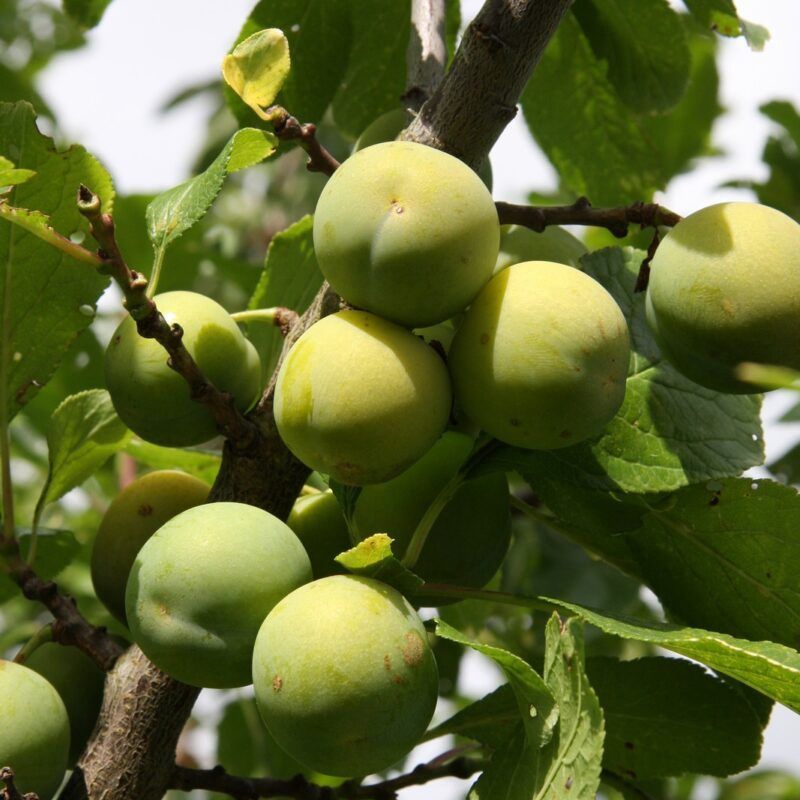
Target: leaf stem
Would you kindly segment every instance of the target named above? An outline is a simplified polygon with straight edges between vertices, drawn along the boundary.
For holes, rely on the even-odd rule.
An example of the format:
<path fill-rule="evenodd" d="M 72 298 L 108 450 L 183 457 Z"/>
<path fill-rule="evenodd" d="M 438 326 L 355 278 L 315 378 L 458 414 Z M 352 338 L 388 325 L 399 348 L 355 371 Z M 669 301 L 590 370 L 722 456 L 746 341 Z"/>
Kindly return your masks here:
<path fill-rule="evenodd" d="M 533 609 L 549 613 L 556 611 L 560 614 L 572 614 L 557 604 L 535 597 L 514 594 L 492 590 L 446 584 L 432 583 L 425 583 L 417 589 L 419 594 L 428 597 L 452 598 L 462 600 L 477 600 Z"/>
<path fill-rule="evenodd" d="M 275 325 L 278 314 L 282 311 L 281 307 L 271 307 L 273 308 L 255 309 L 251 309 L 235 312 L 230 315 L 233 320 L 238 323 L 262 322 Z"/>
<path fill-rule="evenodd" d="M 52 623 L 48 623 L 40 628 L 23 646 L 18 652 L 14 658 L 14 662 L 20 664 L 24 664 L 31 655 L 43 644 L 53 641 L 53 630 Z"/>
<path fill-rule="evenodd" d="M 155 294 L 160 278 L 161 272 L 166 250 L 166 246 L 163 244 L 156 249 L 151 273 L 146 290 L 146 296 L 151 299 Z"/>

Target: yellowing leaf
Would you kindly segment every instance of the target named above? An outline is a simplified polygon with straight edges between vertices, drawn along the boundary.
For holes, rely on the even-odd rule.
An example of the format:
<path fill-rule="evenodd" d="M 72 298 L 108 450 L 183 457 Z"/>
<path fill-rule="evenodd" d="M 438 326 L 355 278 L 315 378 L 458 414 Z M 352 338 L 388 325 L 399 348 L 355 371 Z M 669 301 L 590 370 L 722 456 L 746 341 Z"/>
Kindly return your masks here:
<path fill-rule="evenodd" d="M 241 42 L 223 59 L 222 70 L 224 79 L 239 96 L 249 106 L 263 119 L 268 120 L 269 116 L 264 110 L 272 104 L 287 77 L 290 67 L 290 58 L 288 42 L 282 31 L 276 28 L 269 28 L 257 32 Z"/>

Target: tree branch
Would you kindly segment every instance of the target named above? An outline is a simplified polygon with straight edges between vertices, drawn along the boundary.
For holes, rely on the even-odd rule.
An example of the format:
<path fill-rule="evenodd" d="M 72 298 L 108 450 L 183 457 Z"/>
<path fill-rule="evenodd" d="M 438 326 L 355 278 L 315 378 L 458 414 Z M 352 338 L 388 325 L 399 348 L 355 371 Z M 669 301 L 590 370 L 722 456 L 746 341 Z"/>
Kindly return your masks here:
<path fill-rule="evenodd" d="M 22 795 L 17 788 L 15 784 L 13 771 L 9 766 L 4 766 L 0 768 L 0 780 L 5 784 L 5 788 L 0 793 L 0 800 L 38 800 L 38 795 L 34 793 L 29 793 Z"/>
<path fill-rule="evenodd" d="M 328 150 L 319 143 L 316 137 L 316 125 L 309 123 L 302 124 L 285 109 L 279 106 L 272 106 L 265 111 L 270 117 L 276 137 L 282 141 L 297 141 L 309 156 L 307 163 L 307 169 L 312 172 L 320 172 L 330 176 L 338 168 L 339 163 Z"/>
<path fill-rule="evenodd" d="M 170 784 L 171 788 L 186 791 L 200 789 L 229 795 L 240 800 L 255 800 L 259 798 L 287 797 L 296 800 L 394 800 L 401 789 L 425 784 L 444 777 L 467 778 L 483 767 L 482 762 L 464 757 L 465 753 L 474 750 L 477 746 L 468 746 L 449 751 L 426 763 L 419 765 L 407 774 L 369 785 L 364 785 L 357 781 L 349 781 L 336 788 L 318 786 L 299 774 L 288 780 L 269 778 L 247 778 L 230 775 L 220 766 L 206 771 L 176 766 Z"/>
<path fill-rule="evenodd" d="M 232 395 L 218 390 L 202 373 L 183 343 L 183 330 L 179 324 L 170 325 L 159 311 L 153 299 L 147 296 L 147 279 L 127 265 L 118 247 L 113 218 L 101 211 L 100 198 L 82 185 L 78 193 L 78 209 L 89 222 L 91 234 L 100 246 L 99 254 L 103 261 L 100 271 L 111 276 L 123 292 L 126 308 L 136 323 L 138 332 L 142 337 L 154 339 L 162 345 L 168 354 L 168 366 L 182 376 L 189 386 L 192 399 L 205 405 L 212 415 L 221 433 L 237 447 L 247 449 L 258 436 L 258 429 L 239 412 Z"/>
<path fill-rule="evenodd" d="M 446 0 L 411 0 L 411 31 L 406 55 L 407 71 L 407 88 L 402 98 L 410 108 L 417 111 L 433 92 L 444 76 L 446 63 L 445 26 Z"/>
<path fill-rule="evenodd" d="M 507 124 L 516 114 L 516 104 L 532 72 L 573 0 L 487 0 L 466 31 L 452 64 L 446 75 L 401 137 L 450 152 L 474 168 L 479 167 Z"/>

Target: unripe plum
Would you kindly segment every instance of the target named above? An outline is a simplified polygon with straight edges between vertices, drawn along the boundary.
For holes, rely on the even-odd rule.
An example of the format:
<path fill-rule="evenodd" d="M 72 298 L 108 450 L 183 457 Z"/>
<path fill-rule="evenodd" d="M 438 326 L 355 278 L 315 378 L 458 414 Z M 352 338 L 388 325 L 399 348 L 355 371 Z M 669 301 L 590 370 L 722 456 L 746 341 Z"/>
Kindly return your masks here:
<path fill-rule="evenodd" d="M 147 541 L 137 556 L 127 585 L 126 610 L 131 634 L 147 656 L 164 672 L 190 685 L 214 688 L 230 688 L 250 684 L 252 649 L 261 623 L 276 603 L 290 592 L 312 578 L 309 559 L 298 538 L 281 520 L 258 508 L 240 503 L 218 502 L 190 508 L 168 521 Z"/>
<path fill-rule="evenodd" d="M 575 268 L 550 262 L 526 262 L 505 268 L 492 279 L 467 312 L 453 342 L 449 360 L 457 400 L 467 415 L 487 432 L 505 443 L 531 449 L 554 449 L 574 444 L 599 433 L 619 409 L 624 398 L 629 356 L 629 338 L 625 318 L 611 295 L 598 283 Z"/>
<path fill-rule="evenodd" d="M 309 555 L 314 578 L 320 578 L 339 573 L 343 570 L 334 559 L 338 555 L 352 547 L 346 522 L 340 506 L 331 490 L 298 498 L 287 520 L 287 524 L 298 537 Z"/>
<path fill-rule="evenodd" d="M 70 729 L 69 768 L 75 764 L 83 751 L 97 721 L 103 698 L 105 674 L 89 657 L 76 647 L 68 647 L 49 642 L 39 646 L 25 661 L 25 665 L 46 678 L 59 694 L 67 711 Z"/>
<path fill-rule="evenodd" d="M 428 582 L 450 583 L 481 588 L 492 578 L 505 557 L 509 545 L 511 529 L 508 489 L 505 474 L 498 472 L 467 480 L 443 508 L 431 529 L 414 571 Z M 438 493 L 455 474 L 470 453 L 473 445 L 471 437 L 455 432 L 447 432 L 422 458 L 397 477 L 385 483 L 364 488 L 357 500 L 354 517 L 356 527 L 362 538 L 377 532 L 386 533 L 394 539 L 392 547 L 396 556 L 403 556 L 422 517 Z M 441 599 L 431 604 L 442 605 Z"/>
<path fill-rule="evenodd" d="M 739 381 L 733 373 L 740 362 L 756 362 L 800 369 L 800 225 L 784 214 L 761 204 L 737 202 L 712 205 L 684 218 L 662 239 L 652 263 L 647 296 L 647 318 L 653 333 L 666 358 L 687 377 L 705 387 L 723 392 L 746 393 L 758 391 L 758 387 Z"/>
<path fill-rule="evenodd" d="M 0 660 L 0 708 L 3 712 L 0 727 L 0 766 L 9 766 L 14 770 L 16 786 L 21 793 L 36 792 L 41 800 L 50 800 L 60 786 L 67 768 L 70 743 L 70 728 L 66 708 L 56 689 L 43 677 L 31 669 L 9 661 Z"/>
<path fill-rule="evenodd" d="M 215 424 L 208 408 L 191 398 L 189 387 L 185 380 L 167 365 L 168 354 L 156 340 L 140 337 L 132 316 L 126 316 L 113 335 L 105 355 L 106 384 L 115 408 L 123 422 L 144 440 L 162 445 L 183 447 L 199 444 L 218 435 Z M 241 410 L 247 410 L 257 398 L 261 384 L 261 369 L 258 354 L 223 307 L 208 297 L 188 291 L 171 291 L 153 298 L 169 324 L 177 322 L 184 329 L 183 342 L 205 376 L 218 389 L 232 394 Z"/>
<path fill-rule="evenodd" d="M 500 249 L 495 268 L 495 273 L 511 265 L 528 261 L 548 261 L 578 267 L 580 259 L 587 251 L 586 246 L 578 239 L 563 228 L 556 226 L 547 227 L 543 232 L 537 232 L 523 226 L 510 225 L 501 227 Z"/>
<path fill-rule="evenodd" d="M 286 752 L 308 768 L 330 775 L 361 776 L 386 769 L 408 752 L 422 736 L 432 716 L 438 693 L 438 671 L 421 620 L 399 592 L 375 580 L 343 574 L 314 581 L 284 598 L 267 617 L 259 633 L 253 657 L 253 676 L 257 702 L 268 731 Z"/>
<path fill-rule="evenodd" d="M 399 135 L 409 124 L 409 117 L 404 108 L 396 108 L 384 113 L 367 126 L 356 141 L 353 147 L 353 153 L 357 152 L 375 144 L 396 140 Z M 491 192 L 493 184 L 493 175 L 490 161 L 487 156 L 477 173 L 487 188 Z"/>
<path fill-rule="evenodd" d="M 374 145 L 354 154 L 340 166 L 324 187 L 316 208 L 313 231 L 315 252 L 320 268 L 332 287 L 350 303 L 408 327 L 422 327 L 442 321 L 465 309 L 490 277 L 497 257 L 499 242 L 499 219 L 490 193 L 471 169 L 453 156 L 420 144 L 399 141 Z"/>
<path fill-rule="evenodd" d="M 441 358 L 423 341 L 397 325 L 364 311 L 343 311 L 319 320 L 296 341 L 282 365 L 277 378 L 274 406 L 275 419 L 281 437 L 293 454 L 311 468 L 330 475 L 344 484 L 359 485 L 382 482 L 397 475 L 424 454 L 444 431 L 452 401 L 449 376 Z"/>
<path fill-rule="evenodd" d="M 182 511 L 206 502 L 209 491 L 208 485 L 196 478 L 176 470 L 162 470 L 149 473 L 135 480 L 121 491 L 110 504 L 100 524 L 93 547 L 91 561 L 91 575 L 96 594 L 112 614 L 125 624 L 125 590 L 129 574 L 137 554 L 146 541 L 167 521 Z"/>

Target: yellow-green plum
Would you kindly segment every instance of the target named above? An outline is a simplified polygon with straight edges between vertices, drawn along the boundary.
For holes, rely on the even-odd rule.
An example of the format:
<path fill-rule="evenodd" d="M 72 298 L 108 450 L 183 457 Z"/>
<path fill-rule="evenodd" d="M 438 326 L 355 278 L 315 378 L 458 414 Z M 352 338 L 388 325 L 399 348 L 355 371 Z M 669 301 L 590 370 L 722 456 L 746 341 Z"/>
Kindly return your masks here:
<path fill-rule="evenodd" d="M 587 251 L 586 246 L 578 239 L 563 228 L 556 226 L 548 227 L 540 233 L 523 226 L 510 225 L 501 227 L 500 248 L 495 268 L 495 273 L 511 265 L 528 261 L 549 261 L 578 267 L 580 259 Z"/>
<path fill-rule="evenodd" d="M 381 115 L 368 125 L 357 139 L 353 147 L 354 153 L 373 145 L 396 140 L 399 135 L 409 124 L 409 116 L 404 108 L 395 108 Z M 487 157 L 477 173 L 490 192 L 493 185 L 493 175 L 490 161 Z"/>
<path fill-rule="evenodd" d="M 258 508 L 240 503 L 216 502 L 189 509 L 169 520 L 148 540 L 137 555 L 127 584 L 126 609 L 129 627 L 136 643 L 162 671 L 189 685 L 213 688 L 231 688 L 251 683 L 251 654 L 260 625 L 268 613 L 281 598 L 312 578 L 309 559 L 297 536 L 281 520 Z"/>
<path fill-rule="evenodd" d="M 287 524 L 298 537 L 308 553 L 314 578 L 320 578 L 339 573 L 344 571 L 334 559 L 338 555 L 351 547 L 348 529 L 340 506 L 332 491 L 328 490 L 298 498 L 287 520 Z"/>
<path fill-rule="evenodd" d="M 629 338 L 625 318 L 611 295 L 597 282 L 575 268 L 550 262 L 526 262 L 505 268 L 495 276 L 468 310 L 451 346 L 449 362 L 457 401 L 467 416 L 495 438 L 512 445 L 530 449 L 554 449 L 574 444 L 599 433 L 617 412 L 624 398 L 629 356 Z"/>
<path fill-rule="evenodd" d="M 0 660 L 0 708 L 3 712 L 0 727 L 0 766 L 9 766 L 14 770 L 17 789 L 22 793 L 35 792 L 41 800 L 50 800 L 60 786 L 67 768 L 70 743 L 70 728 L 66 708 L 56 689 L 43 677 L 31 669 L 9 661 Z"/>
<path fill-rule="evenodd" d="M 199 444 L 218 435 L 215 423 L 208 409 L 202 404 L 192 399 L 187 382 L 168 366 L 166 351 L 157 341 L 139 336 L 133 317 L 127 316 L 112 335 L 105 357 L 105 378 L 115 409 L 125 424 L 145 441 L 167 446 L 190 446 Z M 188 291 L 171 291 L 153 298 L 167 322 L 180 324 L 184 331 L 183 342 L 203 373 L 218 389 L 232 394 L 241 410 L 247 410 L 257 398 L 261 384 L 261 369 L 258 354 L 223 307 L 208 297 Z"/>
<path fill-rule="evenodd" d="M 647 317 L 652 331 L 666 358 L 688 378 L 710 389 L 733 393 L 757 392 L 758 387 L 736 380 L 735 369 L 740 362 L 759 362 L 800 370 L 800 225 L 781 212 L 760 204 L 738 202 L 712 205 L 683 218 L 663 239 L 652 262 L 647 297 Z"/>
<path fill-rule="evenodd" d="M 399 141 L 373 145 L 350 156 L 327 182 L 316 206 L 313 234 L 315 253 L 321 269 L 333 288 L 351 304 L 408 327 L 422 327 L 441 322 L 466 308 L 492 274 L 499 247 L 499 222 L 492 197 L 475 173 L 456 157 L 420 144 Z"/>
<path fill-rule="evenodd" d="M 439 513 L 413 570 L 427 581 L 482 587 L 493 577 L 503 560 L 509 546 L 511 527 L 507 481 L 503 473 L 494 473 L 467 480 Z M 356 529 L 362 538 L 377 532 L 388 533 L 393 539 L 393 553 L 402 558 L 420 520 L 436 496 L 467 458 L 473 446 L 473 438 L 457 432 L 446 432 L 430 451 L 408 469 L 391 481 L 364 488 L 357 500 L 354 517 Z M 438 599 L 431 604 L 442 605 Z"/>
<path fill-rule="evenodd" d="M 383 482 L 397 475 L 424 454 L 440 436 L 447 424 L 452 398 L 447 368 L 435 351 L 409 331 L 365 311 L 343 311 L 318 321 L 297 340 L 280 368 L 276 385 L 274 411 L 279 434 L 292 452 L 305 464 L 351 486 Z"/>
<path fill-rule="evenodd" d="M 67 647 L 54 643 L 45 643 L 37 648 L 25 661 L 26 666 L 46 678 L 59 694 L 67 711 L 70 729 L 69 767 L 73 766 L 81 754 L 94 728 L 101 707 L 104 689 L 105 674 L 89 657 L 76 647 Z"/>
<path fill-rule="evenodd" d="M 260 629 L 253 656 L 253 679 L 258 707 L 269 732 L 286 752 L 309 769 L 337 776 L 361 776 L 386 769 L 406 754 L 419 741 L 432 716 L 437 699 L 438 671 L 420 618 L 398 591 L 375 580 L 346 575 L 326 577 L 303 586 L 282 600 L 267 617 Z"/>
<path fill-rule="evenodd" d="M 167 521 L 182 511 L 206 502 L 210 487 L 199 479 L 176 470 L 161 470 L 149 473 L 135 480 L 121 491 L 110 504 L 100 524 L 91 555 L 91 576 L 97 596 L 117 619 L 125 624 L 125 590 L 129 574 L 137 554 L 146 541 Z"/>

